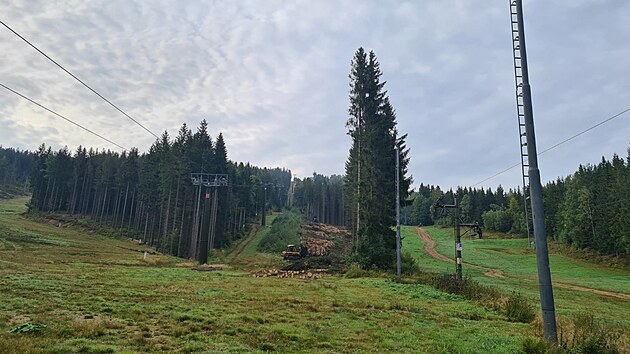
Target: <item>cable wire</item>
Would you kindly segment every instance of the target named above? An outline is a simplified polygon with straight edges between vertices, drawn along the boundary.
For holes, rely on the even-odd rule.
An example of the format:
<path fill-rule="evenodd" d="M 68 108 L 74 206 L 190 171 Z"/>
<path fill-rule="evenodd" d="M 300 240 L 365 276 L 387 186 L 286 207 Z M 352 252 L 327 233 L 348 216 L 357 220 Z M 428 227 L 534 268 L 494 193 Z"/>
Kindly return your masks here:
<path fill-rule="evenodd" d="M 537 157 L 564 144 L 592 130 L 620 116 L 630 111 L 630 107 L 596 124 L 556 144 L 537 153 Z M 474 187 L 480 184 L 496 177 L 512 169 L 521 165 L 521 163 L 519 162 L 483 180 L 472 185 Z"/>
<path fill-rule="evenodd" d="M 126 151 L 129 150 L 128 149 L 120 145 L 89 129 L 54 111 L 48 108 L 26 96 L 20 93 L 1 83 L 0 82 L 0 86 L 11 92 L 32 103 L 49 112 L 86 131 L 114 145 Z"/>
<path fill-rule="evenodd" d="M 65 68 L 42 51 L 37 47 L 6 24 L 0 19 L 0 23 L 14 34 L 17 36 L 46 58 L 68 74 L 110 105 L 121 113 L 136 124 L 155 137 L 159 139 L 158 135 L 157 135 L 136 120 L 102 95 L 98 92 Z"/>

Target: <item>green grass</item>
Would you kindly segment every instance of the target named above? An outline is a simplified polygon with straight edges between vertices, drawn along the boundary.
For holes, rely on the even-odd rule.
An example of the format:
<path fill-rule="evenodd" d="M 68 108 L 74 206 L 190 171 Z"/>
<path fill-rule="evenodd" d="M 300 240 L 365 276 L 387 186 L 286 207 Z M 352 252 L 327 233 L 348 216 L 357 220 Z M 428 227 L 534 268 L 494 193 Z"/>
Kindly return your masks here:
<path fill-rule="evenodd" d="M 96 353 L 119 352 L 244 352 L 351 352 L 504 353 L 517 351 L 523 336 L 535 332 L 532 325 L 507 322 L 504 317 L 457 296 L 444 293 L 425 285 L 399 284 L 383 278 L 348 279 L 336 276 L 315 280 L 254 278 L 235 261 L 234 269 L 215 272 L 198 272 L 176 265 L 184 260 L 161 255 L 149 256 L 150 262 L 142 262 L 142 253 L 129 250 L 141 248 L 130 241 L 111 239 L 81 229 L 61 228 L 20 217 L 25 200 L 0 202 L 0 353 L 60 353 L 75 352 Z M 255 259 L 263 256 L 255 252 L 256 244 L 269 228 L 265 228 L 243 247 L 238 259 Z M 10 329 L 24 323 L 42 324 L 46 326 L 36 333 L 9 333 Z"/>
<path fill-rule="evenodd" d="M 271 225 L 271 229 L 261 237 L 256 249 L 261 252 L 279 253 L 286 249 L 288 244 L 299 244 L 303 233 L 301 232 L 304 221 L 303 215 L 295 211 L 289 211 L 274 219 Z"/>
<path fill-rule="evenodd" d="M 630 294 L 630 271 L 606 267 L 600 264 L 572 258 L 562 254 L 552 252 L 549 257 L 552 274 L 557 313 L 561 316 L 587 311 L 609 323 L 623 327 L 630 334 L 630 300 L 611 297 L 563 288 L 559 284 L 567 284 L 620 293 Z M 533 303 L 538 303 L 537 270 L 534 250 L 527 249 L 527 239 L 471 239 L 464 238 L 462 256 L 465 262 L 484 267 L 502 270 L 506 278 L 495 278 L 484 276 L 485 271 L 464 266 L 464 273 L 483 284 L 495 286 L 506 291 L 518 291 L 531 299 Z M 416 259 L 423 270 L 454 272 L 455 264 L 433 259 L 423 251 L 424 242 L 417 236 L 415 227 L 402 227 L 402 234 L 404 238 L 403 249 L 410 252 Z M 449 256 L 454 255 L 454 240 L 452 228 L 425 227 L 437 244 L 436 250 L 440 253 Z"/>

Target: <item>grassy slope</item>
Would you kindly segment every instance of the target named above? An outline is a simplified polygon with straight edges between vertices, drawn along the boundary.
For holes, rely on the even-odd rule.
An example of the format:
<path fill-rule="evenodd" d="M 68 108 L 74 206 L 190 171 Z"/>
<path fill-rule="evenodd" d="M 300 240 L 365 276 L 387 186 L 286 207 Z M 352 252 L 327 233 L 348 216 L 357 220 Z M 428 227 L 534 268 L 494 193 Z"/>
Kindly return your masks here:
<path fill-rule="evenodd" d="M 333 277 L 311 281 L 293 279 L 255 278 L 243 271 L 198 272 L 174 265 L 181 260 L 164 256 L 149 256 L 150 263 L 142 262 L 141 254 L 127 249 L 140 247 L 128 241 L 105 238 L 75 229 L 60 228 L 27 220 L 18 215 L 25 200 L 0 202 L 0 353 L 52 352 L 143 352 L 152 351 L 209 352 L 220 351 L 251 352 L 268 350 L 318 352 L 419 352 L 504 353 L 517 349 L 522 334 L 532 331 L 532 326 L 507 322 L 501 317 L 462 299 L 425 286 L 399 284 L 383 279 L 348 279 Z M 27 321 L 46 324 L 47 328 L 36 334 L 12 334 L 7 332 L 12 326 Z M 259 257 L 252 242 L 241 253 L 253 259 Z"/>
<path fill-rule="evenodd" d="M 483 275 L 484 271 L 464 267 L 464 273 L 485 284 L 498 286 L 503 289 L 522 292 L 537 303 L 538 297 L 536 262 L 534 251 L 527 249 L 527 241 L 523 239 L 489 239 L 477 240 L 463 239 L 463 258 L 465 262 L 490 268 L 502 269 L 507 278 L 491 278 Z M 551 253 L 550 258 L 553 283 L 571 284 L 591 288 L 630 294 L 630 271 L 608 268 L 604 266 L 570 258 L 564 255 Z M 591 312 L 608 321 L 618 323 L 630 332 L 630 301 L 578 291 L 554 287 L 557 313 L 561 315 L 584 311 Z M 425 243 L 417 236 L 415 227 L 403 227 L 402 232 L 404 237 L 403 248 L 414 255 L 423 268 L 435 271 L 454 272 L 455 265 L 431 258 L 422 249 Z M 433 227 L 426 228 L 437 244 L 436 250 L 440 253 L 449 256 L 454 254 L 454 241 L 452 229 L 444 229 Z"/>

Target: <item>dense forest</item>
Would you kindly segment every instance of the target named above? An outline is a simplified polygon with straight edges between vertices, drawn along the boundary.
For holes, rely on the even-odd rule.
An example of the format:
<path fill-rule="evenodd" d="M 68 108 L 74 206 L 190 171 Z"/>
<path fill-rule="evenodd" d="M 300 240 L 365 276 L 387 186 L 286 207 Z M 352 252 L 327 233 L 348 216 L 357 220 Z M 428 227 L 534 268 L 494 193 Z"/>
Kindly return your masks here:
<path fill-rule="evenodd" d="M 548 237 L 579 249 L 588 249 L 607 255 L 630 255 L 630 166 L 630 152 L 625 160 L 614 154 L 611 160 L 602 159 L 599 164 L 582 166 L 572 175 L 549 182 L 543 188 L 543 202 L 545 214 L 545 224 Z M 487 229 L 495 231 L 518 234 L 524 234 L 526 230 L 523 203 L 523 192 L 519 189 L 506 191 L 500 186 L 495 190 L 460 187 L 455 190 L 442 191 L 439 186 L 428 186 L 420 184 L 419 190 L 411 195 L 412 204 L 402 209 L 402 222 L 411 225 L 430 225 L 434 224 L 449 225 L 452 220 L 447 216 L 435 213 L 431 207 L 441 196 L 444 202 L 452 203 L 455 197 L 460 202 L 462 222 L 477 222 Z"/>
<path fill-rule="evenodd" d="M 290 193 L 290 202 L 292 206 L 300 210 L 305 217 L 309 220 L 339 226 L 343 226 L 347 225 L 348 215 L 346 208 L 344 208 L 344 200 L 343 196 L 344 180 L 343 176 L 333 175 L 329 177 L 314 173 L 312 177 L 308 177 L 303 179 L 295 178 Z"/>
<path fill-rule="evenodd" d="M 33 152 L 25 151 L 0 146 L 0 198 L 8 198 L 16 195 L 29 194 L 28 184 L 31 171 L 31 166 L 33 159 Z"/>
<path fill-rule="evenodd" d="M 352 228 L 356 226 L 346 194 L 346 177 L 335 175 L 329 177 L 315 174 L 311 177 L 291 180 L 290 172 L 282 169 L 266 169 L 228 161 L 222 135 L 213 143 L 207 134 L 204 121 L 194 135 L 185 125 L 173 142 L 165 135 L 153 145 L 148 153 L 141 155 L 135 149 L 121 154 L 79 147 L 73 154 L 65 148 L 55 152 L 43 146 L 35 153 L 0 147 L 0 191 L 14 190 L 27 191 L 30 180 L 33 199 L 30 205 L 34 210 L 63 212 L 84 215 L 152 244 L 167 252 L 185 257 L 192 257 L 189 243 L 193 230 L 195 188 L 191 185 L 189 175 L 193 171 L 225 171 L 229 176 L 229 187 L 218 191 L 217 226 L 212 247 L 223 247 L 241 235 L 247 222 L 259 218 L 266 193 L 268 208 L 280 209 L 288 204 L 300 210 L 310 220 Z M 547 183 L 543 189 L 546 229 L 550 238 L 579 249 L 588 249 L 608 255 L 630 255 L 630 171 L 630 153 L 626 161 L 615 154 L 610 161 L 603 158 L 599 164 L 582 166 L 572 175 Z M 487 189 L 463 187 L 445 191 L 438 186 L 421 184 L 409 197 L 401 212 L 401 223 L 409 225 L 451 225 L 450 216 L 433 212 L 432 206 L 441 196 L 444 203 L 452 203 L 456 197 L 460 203 L 462 222 L 478 222 L 487 230 L 524 235 L 526 230 L 523 209 L 523 195 L 521 189 Z M 200 219 L 199 242 L 207 242 L 209 219 Z M 204 192 L 200 215 L 209 215 L 212 207 Z"/>
<path fill-rule="evenodd" d="M 43 145 L 35 152 L 30 180 L 32 192 L 31 210 L 83 215 L 151 245 L 164 252 L 205 262 L 209 251 L 229 244 L 243 233 L 248 223 L 254 221 L 268 208 L 280 209 L 286 206 L 291 178 L 290 170 L 260 168 L 247 164 L 228 161 L 226 143 L 220 133 L 214 142 L 208 133 L 206 121 L 202 121 L 195 134 L 184 123 L 174 140 L 166 132 L 152 145 L 147 153 L 139 154 L 137 148 L 120 153 L 78 147 L 73 154 L 66 148 L 54 152 Z M 227 186 L 194 186 L 191 181 L 191 173 L 227 174 Z"/>

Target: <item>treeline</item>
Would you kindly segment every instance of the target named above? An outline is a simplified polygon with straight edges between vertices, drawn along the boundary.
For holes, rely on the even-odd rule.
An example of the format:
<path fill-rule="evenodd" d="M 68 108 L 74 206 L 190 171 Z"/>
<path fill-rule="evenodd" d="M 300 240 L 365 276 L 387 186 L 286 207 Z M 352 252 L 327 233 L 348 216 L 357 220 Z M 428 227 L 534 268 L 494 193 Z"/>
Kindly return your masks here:
<path fill-rule="evenodd" d="M 32 162 L 35 155 L 29 151 L 0 147 L 0 198 L 6 197 L 10 197 L 16 194 L 24 194 L 28 193 L 28 185 Z"/>
<path fill-rule="evenodd" d="M 491 189 L 459 187 L 455 190 L 442 191 L 439 186 L 421 184 L 416 192 L 411 195 L 411 205 L 404 207 L 401 212 L 401 222 L 410 225 L 452 225 L 451 215 L 435 210 L 433 206 L 440 199 L 443 204 L 453 204 L 456 198 L 460 207 L 461 221 L 467 223 L 479 223 L 486 228 L 494 231 L 516 233 L 524 233 L 526 229 L 523 205 L 523 195 L 520 189 L 505 191 L 502 186 L 498 186 L 495 191 Z"/>
<path fill-rule="evenodd" d="M 611 160 L 603 158 L 599 164 L 582 166 L 572 175 L 547 183 L 543 188 L 543 204 L 545 215 L 545 224 L 548 237 L 564 244 L 580 249 L 588 249 L 607 255 L 630 255 L 630 152 L 626 160 L 615 154 Z M 461 207 L 462 222 L 479 222 L 484 228 L 495 231 L 524 235 L 527 231 L 523 205 L 523 192 L 519 189 L 506 191 L 500 186 L 495 190 L 460 187 L 455 190 L 442 191 L 439 186 L 420 185 L 417 192 L 411 195 L 411 204 L 403 209 L 401 214 L 402 222 L 409 225 L 451 225 L 452 220 L 449 215 L 437 213 L 432 207 L 440 197 L 445 204 L 452 204 L 456 197 Z"/>
<path fill-rule="evenodd" d="M 543 191 L 543 200 L 545 211 L 545 224 L 549 234 L 571 246 L 581 249 L 591 249 L 607 255 L 630 255 L 630 149 L 626 161 L 615 154 L 611 160 L 602 159 L 599 164 L 582 166 L 572 175 L 547 184 Z"/>
<path fill-rule="evenodd" d="M 344 177 L 337 175 L 333 175 L 329 177 L 314 173 L 312 177 L 308 177 L 303 179 L 296 178 L 293 182 L 289 196 L 291 206 L 299 209 L 308 220 L 339 226 L 347 224 L 347 214 L 344 208 L 343 190 L 344 186 Z"/>
<path fill-rule="evenodd" d="M 214 142 L 208 133 L 207 124 L 204 119 L 194 134 L 184 123 L 175 139 L 171 139 L 166 131 L 147 152 L 140 155 L 137 149 L 119 153 L 78 147 L 73 154 L 66 148 L 54 152 L 43 145 L 36 151 L 30 178 L 32 189 L 31 209 L 48 212 L 64 212 L 86 216 L 97 222 L 115 229 L 121 234 L 129 235 L 155 247 L 164 252 L 205 262 L 212 248 L 225 247 L 244 233 L 247 223 L 258 218 L 264 208 L 282 209 L 286 204 L 292 175 L 289 170 L 260 168 L 247 164 L 230 162 L 227 157 L 227 149 L 221 133 Z M 227 186 L 216 187 L 192 185 L 191 173 L 225 174 L 228 178 Z"/>

